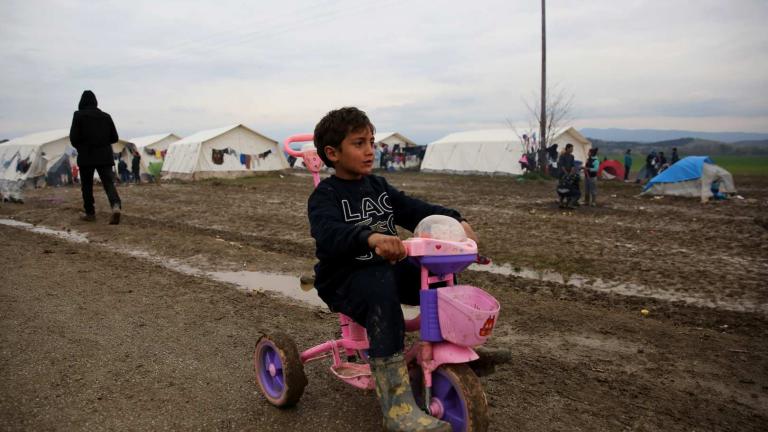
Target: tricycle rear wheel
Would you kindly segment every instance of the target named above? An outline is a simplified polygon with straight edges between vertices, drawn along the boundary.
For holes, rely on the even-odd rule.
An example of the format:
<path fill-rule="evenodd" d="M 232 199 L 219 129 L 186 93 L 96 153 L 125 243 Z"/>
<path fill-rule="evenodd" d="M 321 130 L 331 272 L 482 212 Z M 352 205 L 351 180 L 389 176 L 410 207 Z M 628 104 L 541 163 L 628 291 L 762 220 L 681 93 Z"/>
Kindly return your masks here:
<path fill-rule="evenodd" d="M 302 396 L 307 380 L 295 343 L 289 336 L 283 333 L 275 333 L 270 335 L 262 335 L 257 342 L 254 353 L 254 366 L 257 384 L 268 401 L 279 408 L 294 406 Z"/>
<path fill-rule="evenodd" d="M 444 364 L 432 373 L 431 399 L 429 405 L 432 415 L 451 424 L 454 432 L 484 432 L 488 429 L 489 423 L 487 399 L 479 380 L 470 367 L 465 364 Z M 423 376 L 420 368 L 414 367 L 411 371 L 412 388 L 417 402 L 420 406 L 424 406 Z"/>

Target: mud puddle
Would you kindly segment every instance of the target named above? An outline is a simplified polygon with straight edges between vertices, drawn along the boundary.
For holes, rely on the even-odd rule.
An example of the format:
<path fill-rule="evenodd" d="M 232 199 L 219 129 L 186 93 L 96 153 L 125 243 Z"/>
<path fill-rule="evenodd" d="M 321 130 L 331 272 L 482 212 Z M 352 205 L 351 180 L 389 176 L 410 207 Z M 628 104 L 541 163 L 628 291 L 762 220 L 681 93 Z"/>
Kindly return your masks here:
<path fill-rule="evenodd" d="M 633 296 L 644 297 L 673 302 L 682 302 L 689 305 L 706 307 L 741 312 L 755 312 L 768 315 L 768 305 L 744 300 L 738 300 L 723 298 L 712 299 L 703 295 L 699 295 L 673 290 L 646 286 L 634 283 L 603 280 L 599 278 L 591 278 L 579 275 L 571 275 L 567 277 L 560 273 L 548 270 L 537 270 L 529 268 L 515 267 L 508 264 L 496 265 L 498 264 L 481 265 L 473 264 L 468 270 L 518 277 L 525 279 L 556 283 L 580 289 L 616 294 L 624 296 Z"/>
<path fill-rule="evenodd" d="M 299 277 L 263 272 L 246 271 L 234 272 L 216 272 L 206 271 L 186 264 L 180 261 L 156 255 L 146 251 L 103 244 L 93 245 L 102 248 L 118 253 L 153 262 L 175 272 L 198 277 L 203 277 L 220 282 L 233 284 L 245 292 L 272 292 L 313 307 L 325 307 L 325 305 L 317 295 L 311 285 L 302 284 Z M 3 225 L 36 233 L 59 238 L 75 243 L 89 243 L 89 240 L 85 234 L 74 231 L 63 231 L 19 221 L 8 219 L 0 219 L 0 225 Z"/>

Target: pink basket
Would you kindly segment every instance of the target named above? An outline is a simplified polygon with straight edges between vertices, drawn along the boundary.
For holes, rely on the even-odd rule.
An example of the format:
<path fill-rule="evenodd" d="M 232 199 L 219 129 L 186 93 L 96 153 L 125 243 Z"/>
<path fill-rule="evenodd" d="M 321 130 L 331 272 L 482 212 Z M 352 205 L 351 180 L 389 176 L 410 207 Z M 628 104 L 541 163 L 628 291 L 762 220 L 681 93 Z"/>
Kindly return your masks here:
<path fill-rule="evenodd" d="M 459 285 L 451 287 L 438 288 L 438 309 L 440 328 L 443 338 L 458 345 L 467 346 L 473 346 L 482 345 L 491 334 L 500 310 L 500 305 L 494 297 L 477 287 L 466 285 Z"/>

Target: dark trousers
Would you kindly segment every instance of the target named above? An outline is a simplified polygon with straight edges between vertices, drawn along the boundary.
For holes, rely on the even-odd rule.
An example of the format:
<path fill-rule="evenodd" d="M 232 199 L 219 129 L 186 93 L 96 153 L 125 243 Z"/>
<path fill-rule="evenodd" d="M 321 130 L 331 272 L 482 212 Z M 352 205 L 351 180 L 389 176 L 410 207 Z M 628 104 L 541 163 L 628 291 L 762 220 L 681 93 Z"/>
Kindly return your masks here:
<path fill-rule="evenodd" d="M 389 357 L 402 351 L 404 347 L 405 326 L 401 304 L 419 305 L 420 269 L 405 260 L 393 265 L 386 263 L 377 264 L 354 271 L 347 280 L 346 286 L 336 291 L 345 293 L 336 301 L 332 301 L 329 307 L 334 311 L 343 313 L 366 328 L 370 343 L 369 356 L 376 358 Z"/>
<path fill-rule="evenodd" d="M 80 166 L 81 188 L 85 214 L 95 214 L 93 191 L 93 185 L 94 171 L 98 172 L 102 185 L 107 195 L 111 207 L 115 205 L 121 206 L 121 202 L 114 184 L 113 170 L 111 165 L 95 167 L 90 166 Z"/>
<path fill-rule="evenodd" d="M 627 181 L 630 173 L 631 167 L 632 166 L 624 165 L 625 171 L 624 176 L 624 180 Z"/>
<path fill-rule="evenodd" d="M 134 183 L 140 183 L 140 173 L 139 169 L 136 169 L 132 171 L 132 174 Z"/>

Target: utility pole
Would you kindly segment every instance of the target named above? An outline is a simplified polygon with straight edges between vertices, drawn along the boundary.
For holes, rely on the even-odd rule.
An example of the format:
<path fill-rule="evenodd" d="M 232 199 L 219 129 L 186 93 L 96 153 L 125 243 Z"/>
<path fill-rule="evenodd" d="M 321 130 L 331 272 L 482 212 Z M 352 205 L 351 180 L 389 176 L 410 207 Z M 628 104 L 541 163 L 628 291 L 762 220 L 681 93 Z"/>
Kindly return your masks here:
<path fill-rule="evenodd" d="M 539 156 L 539 166 L 541 171 L 546 173 L 548 170 L 548 165 L 545 152 L 547 144 L 546 139 L 546 124 L 547 120 L 546 105 L 546 27 L 545 0 L 541 0 L 542 20 L 541 24 L 542 28 L 541 36 L 542 40 L 541 89 L 541 110 L 539 118 L 539 141 L 540 145 Z"/>

